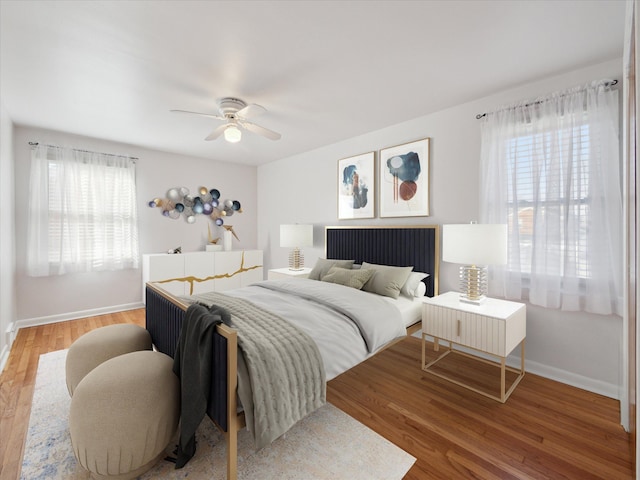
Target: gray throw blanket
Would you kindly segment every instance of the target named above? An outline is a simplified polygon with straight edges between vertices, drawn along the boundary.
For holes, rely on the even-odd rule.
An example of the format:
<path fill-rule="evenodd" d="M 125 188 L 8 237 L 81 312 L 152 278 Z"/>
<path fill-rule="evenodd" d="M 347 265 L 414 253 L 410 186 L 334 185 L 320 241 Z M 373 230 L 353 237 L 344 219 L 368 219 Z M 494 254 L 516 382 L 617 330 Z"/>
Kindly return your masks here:
<path fill-rule="evenodd" d="M 181 403 L 180 436 L 176 454 L 176 469 L 181 468 L 192 458 L 196 450 L 196 444 L 195 433 L 207 410 L 210 399 L 211 383 L 213 372 L 211 359 L 214 358 L 214 333 L 216 324 L 229 323 L 229 315 L 224 309 L 218 308 L 209 309 L 199 304 L 192 304 L 186 312 L 174 358 L 173 372 L 180 378 L 181 388 Z"/>
<path fill-rule="evenodd" d="M 253 402 L 253 412 L 246 411 L 248 406 L 243 403 L 248 428 L 253 434 L 256 449 L 264 447 L 287 431 L 297 422 L 326 403 L 326 385 L 324 367 L 318 348 L 311 337 L 280 317 L 257 307 L 249 301 L 212 292 L 193 296 L 187 300 L 223 307 L 231 313 L 231 326 L 238 330 L 238 344 L 248 371 Z"/>

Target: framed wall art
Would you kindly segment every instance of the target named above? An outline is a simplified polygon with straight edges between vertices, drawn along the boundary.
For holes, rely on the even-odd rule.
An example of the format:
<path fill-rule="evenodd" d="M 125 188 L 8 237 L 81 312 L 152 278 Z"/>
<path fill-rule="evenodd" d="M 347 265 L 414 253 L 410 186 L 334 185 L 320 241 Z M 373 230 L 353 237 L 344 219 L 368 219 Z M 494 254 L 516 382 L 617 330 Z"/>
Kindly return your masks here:
<path fill-rule="evenodd" d="M 375 152 L 369 152 L 347 158 L 338 161 L 338 219 L 353 219 L 374 218 L 375 214 L 374 206 L 375 190 Z"/>
<path fill-rule="evenodd" d="M 385 217 L 429 216 L 429 138 L 412 142 L 380 150 L 379 159 L 379 217 Z"/>

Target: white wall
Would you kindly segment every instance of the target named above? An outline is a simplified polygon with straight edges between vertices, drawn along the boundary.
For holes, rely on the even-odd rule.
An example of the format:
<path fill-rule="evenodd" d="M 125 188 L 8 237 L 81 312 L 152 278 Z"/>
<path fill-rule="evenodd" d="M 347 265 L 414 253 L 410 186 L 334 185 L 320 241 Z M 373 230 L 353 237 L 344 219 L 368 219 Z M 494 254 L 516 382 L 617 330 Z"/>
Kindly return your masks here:
<path fill-rule="evenodd" d="M 207 240 L 207 225 L 212 223 L 205 215 L 198 215 L 196 223 L 190 225 L 182 218 L 175 220 L 162 216 L 160 209 L 148 207 L 148 202 L 156 197 L 163 197 L 170 187 L 185 186 L 195 193 L 200 186 L 220 189 L 223 198 L 236 199 L 242 203 L 243 213 L 234 215 L 228 223 L 234 226 L 241 242 L 234 241 L 233 249 L 248 249 L 257 247 L 256 224 L 257 220 L 256 167 L 226 163 L 150 150 L 102 140 L 16 125 L 14 134 L 16 210 L 15 234 L 16 248 L 17 316 L 20 326 L 86 316 L 89 312 L 101 313 L 142 306 L 142 268 L 111 272 L 87 273 L 48 277 L 29 277 L 26 273 L 27 210 L 30 162 L 30 141 L 138 157 L 136 168 L 140 253 L 158 253 L 181 246 L 183 252 L 203 250 Z M 223 228 L 212 226 L 213 237 L 221 236 Z"/>
<path fill-rule="evenodd" d="M 555 91 L 603 78 L 621 78 L 622 61 L 613 61 L 535 82 L 514 89 L 338 143 L 258 167 L 258 217 L 259 247 L 265 250 L 265 268 L 275 268 L 287 265 L 287 249 L 279 247 L 279 225 L 283 223 L 314 223 L 314 247 L 305 249 L 306 265 L 311 266 L 323 253 L 324 245 L 323 226 L 340 224 L 383 225 L 464 223 L 479 218 L 479 182 L 480 124 L 475 115 L 517 101 L 535 98 Z M 578 313 L 566 313 L 529 306 L 526 347 L 527 366 L 529 370 L 613 397 L 618 397 L 621 371 L 622 322 L 620 318 Z M 420 218 L 376 219 L 338 222 L 337 217 L 337 161 L 342 158 L 415 140 L 431 137 L 430 166 L 430 216 Z M 441 263 L 440 292 L 457 289 L 457 265 Z M 425 92 L 425 95 L 437 95 L 437 91 Z"/>
<path fill-rule="evenodd" d="M 13 325 L 16 318 L 15 263 L 15 241 L 13 233 L 15 229 L 14 198 L 14 191 L 13 124 L 4 108 L 0 104 L 0 372 L 7 359 L 11 341 L 11 333 L 7 332 Z"/>

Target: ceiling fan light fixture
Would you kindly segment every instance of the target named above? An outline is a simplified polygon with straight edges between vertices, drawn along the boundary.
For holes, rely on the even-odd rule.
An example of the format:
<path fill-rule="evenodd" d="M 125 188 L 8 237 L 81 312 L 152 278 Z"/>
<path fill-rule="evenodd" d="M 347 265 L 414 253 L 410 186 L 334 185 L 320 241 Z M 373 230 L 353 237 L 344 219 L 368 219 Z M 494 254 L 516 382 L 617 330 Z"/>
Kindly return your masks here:
<path fill-rule="evenodd" d="M 213 130 L 204 140 L 209 141 L 215 140 L 223 135 L 226 141 L 232 143 L 237 143 L 241 141 L 242 137 L 241 129 L 243 129 L 271 140 L 279 140 L 282 136 L 277 132 L 273 131 L 247 120 L 266 112 L 265 108 L 257 104 L 248 104 L 242 100 L 231 97 L 227 97 L 218 99 L 217 103 L 219 114 L 202 113 L 184 110 L 171 110 L 172 112 L 196 115 L 213 118 L 224 122 Z"/>
<path fill-rule="evenodd" d="M 231 124 L 225 129 L 224 134 L 225 140 L 230 143 L 236 143 L 240 141 L 242 136 L 241 132 L 237 127 L 236 125 Z"/>

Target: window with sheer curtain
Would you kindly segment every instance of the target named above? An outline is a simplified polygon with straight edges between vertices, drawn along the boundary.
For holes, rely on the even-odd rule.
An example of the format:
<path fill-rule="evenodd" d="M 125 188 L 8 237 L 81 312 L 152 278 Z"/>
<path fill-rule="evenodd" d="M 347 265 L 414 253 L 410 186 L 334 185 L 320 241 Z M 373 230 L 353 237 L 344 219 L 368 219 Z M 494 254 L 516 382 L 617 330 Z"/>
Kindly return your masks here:
<path fill-rule="evenodd" d="M 524 299 L 535 305 L 570 311 L 585 311 L 602 314 L 620 313 L 622 297 L 622 204 L 619 149 L 619 120 L 617 91 L 610 88 L 609 82 L 599 82 L 555 94 L 533 102 L 507 107 L 488 114 L 482 119 L 481 180 L 481 220 L 485 223 L 508 223 L 508 264 L 504 267 L 491 267 L 490 294 L 518 300 Z"/>
<path fill-rule="evenodd" d="M 139 264 L 135 172 L 135 163 L 128 157 L 43 145 L 32 148 L 29 208 L 27 261 L 28 274 L 32 276 L 60 275 L 70 273 L 138 268 Z"/>

